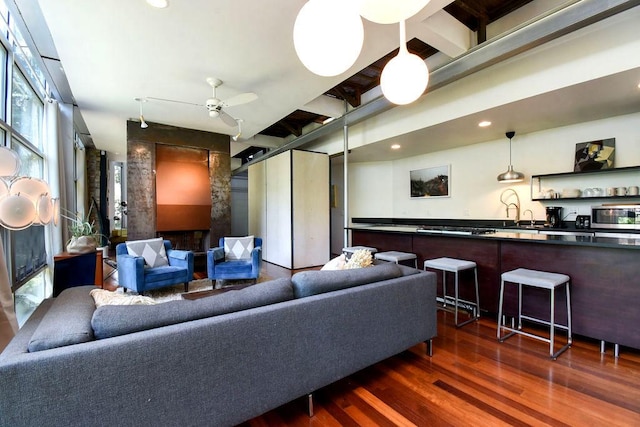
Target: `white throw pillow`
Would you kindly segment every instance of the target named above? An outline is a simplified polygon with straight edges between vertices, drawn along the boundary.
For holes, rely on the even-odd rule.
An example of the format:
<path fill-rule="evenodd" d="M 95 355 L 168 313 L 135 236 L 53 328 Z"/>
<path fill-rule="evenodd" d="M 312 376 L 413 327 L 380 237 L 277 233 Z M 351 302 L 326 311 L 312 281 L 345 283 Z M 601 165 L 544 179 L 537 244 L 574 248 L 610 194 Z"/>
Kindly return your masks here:
<path fill-rule="evenodd" d="M 225 258 L 228 260 L 234 260 L 249 259 L 251 258 L 251 254 L 254 248 L 254 236 L 247 236 L 245 237 L 224 237 L 224 248 Z"/>
<path fill-rule="evenodd" d="M 156 267 L 166 265 L 168 265 L 168 260 L 164 245 L 164 238 L 156 238 L 154 239 L 132 241 L 127 241 L 126 244 L 128 253 L 133 256 L 140 256 L 144 258 L 146 264 L 151 267 Z"/>
<path fill-rule="evenodd" d="M 345 268 L 346 261 L 345 256 L 344 254 L 341 255 L 332 259 L 324 265 L 321 269 L 322 270 L 341 270 Z"/>

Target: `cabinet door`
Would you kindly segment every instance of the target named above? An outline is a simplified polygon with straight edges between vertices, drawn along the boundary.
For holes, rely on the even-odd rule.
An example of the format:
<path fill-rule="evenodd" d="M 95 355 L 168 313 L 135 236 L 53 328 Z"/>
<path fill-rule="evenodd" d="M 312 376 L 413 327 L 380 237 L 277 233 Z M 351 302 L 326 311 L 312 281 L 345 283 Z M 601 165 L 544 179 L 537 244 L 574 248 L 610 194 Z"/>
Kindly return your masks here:
<path fill-rule="evenodd" d="M 316 266 L 325 264 L 330 259 L 330 240 L 329 157 L 324 154 L 301 151 L 293 151 L 292 189 L 293 193 L 293 268 L 302 268 Z"/>
<path fill-rule="evenodd" d="M 288 268 L 292 268 L 292 209 L 291 186 L 291 151 L 266 159 L 266 227 L 267 231 L 265 240 L 263 242 L 268 248 L 266 261 Z"/>

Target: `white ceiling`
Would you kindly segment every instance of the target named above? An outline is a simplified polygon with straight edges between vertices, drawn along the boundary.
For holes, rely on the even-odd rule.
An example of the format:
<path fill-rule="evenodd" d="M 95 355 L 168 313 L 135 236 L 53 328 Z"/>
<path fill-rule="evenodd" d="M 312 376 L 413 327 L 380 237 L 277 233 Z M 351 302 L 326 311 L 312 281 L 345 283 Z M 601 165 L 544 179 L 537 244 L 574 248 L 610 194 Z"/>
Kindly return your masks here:
<path fill-rule="evenodd" d="M 55 59 L 59 57 L 74 97 L 97 149 L 118 153 L 116 158 L 126 159 L 126 120 L 138 118 L 139 104 L 133 98 L 156 97 L 203 105 L 211 95 L 211 88 L 206 82 L 207 77 L 217 77 L 224 82 L 217 92 L 218 98 L 225 99 L 243 92 L 255 92 L 259 97 L 256 102 L 226 109 L 232 116 L 243 119 L 243 139 L 249 138 L 296 110 L 300 109 L 352 74 L 398 47 L 397 26 L 372 24 L 365 20 L 365 46 L 356 64 L 343 75 L 327 78 L 314 75 L 301 64 L 293 50 L 292 31 L 296 15 L 307 0 L 171 0 L 168 9 L 153 9 L 143 0 L 15 0 L 43 57 L 51 74 L 62 72 Z M 608 77 L 604 87 L 596 81 L 550 93 L 497 108 L 490 113 L 506 118 L 528 114 L 527 129 L 518 129 L 522 133 L 613 115 L 612 108 L 621 114 L 639 110 L 637 94 L 628 92 L 630 74 Z M 431 0 L 430 4 L 407 23 L 408 37 L 417 36 L 442 51 L 463 51 L 471 46 L 461 46 L 472 37 L 462 25 L 447 19 L 426 19 L 431 16 L 442 18 L 441 9 L 452 0 Z M 403 144 L 402 157 L 425 153 L 425 144 L 418 143 L 427 135 L 439 144 L 429 146 L 431 150 L 478 142 L 477 123 L 481 115 L 473 115 L 398 137 L 393 140 Z M 211 117 L 203 107 L 149 100 L 143 107 L 146 121 L 233 135 L 238 131 Z M 387 140 L 354 151 L 360 160 L 390 159 Z M 565 102 L 556 102 L 569 96 L 580 101 L 584 107 L 578 111 Z M 485 141 L 503 137 L 503 129 L 495 129 L 485 133 Z M 556 1 L 537 0 L 538 4 L 558 5 Z M 252 145 L 261 145 L 259 139 L 251 139 Z M 588 96 L 598 90 L 599 96 Z"/>

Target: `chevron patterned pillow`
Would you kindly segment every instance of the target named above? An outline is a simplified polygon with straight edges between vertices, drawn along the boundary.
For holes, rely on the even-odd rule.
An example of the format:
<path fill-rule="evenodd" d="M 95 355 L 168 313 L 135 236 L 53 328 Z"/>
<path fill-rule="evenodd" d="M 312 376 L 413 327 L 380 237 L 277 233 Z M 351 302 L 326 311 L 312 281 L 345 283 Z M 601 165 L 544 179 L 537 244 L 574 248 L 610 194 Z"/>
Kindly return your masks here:
<path fill-rule="evenodd" d="M 156 267 L 166 265 L 168 265 L 168 260 L 164 245 L 163 237 L 145 240 L 129 241 L 126 242 L 128 253 L 133 256 L 140 256 L 144 258 L 146 264 L 151 267 Z"/>

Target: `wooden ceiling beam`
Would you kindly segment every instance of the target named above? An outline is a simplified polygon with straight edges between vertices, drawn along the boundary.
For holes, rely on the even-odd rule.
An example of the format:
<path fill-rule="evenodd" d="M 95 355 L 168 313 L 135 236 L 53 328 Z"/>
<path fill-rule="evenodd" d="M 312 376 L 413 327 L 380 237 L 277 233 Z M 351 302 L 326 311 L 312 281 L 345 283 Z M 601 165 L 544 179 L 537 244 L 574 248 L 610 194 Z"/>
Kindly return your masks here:
<path fill-rule="evenodd" d="M 294 126 L 288 122 L 284 120 L 281 120 L 277 123 L 285 129 L 292 134 L 296 136 L 301 136 L 302 134 L 302 127 L 298 125 Z"/>

